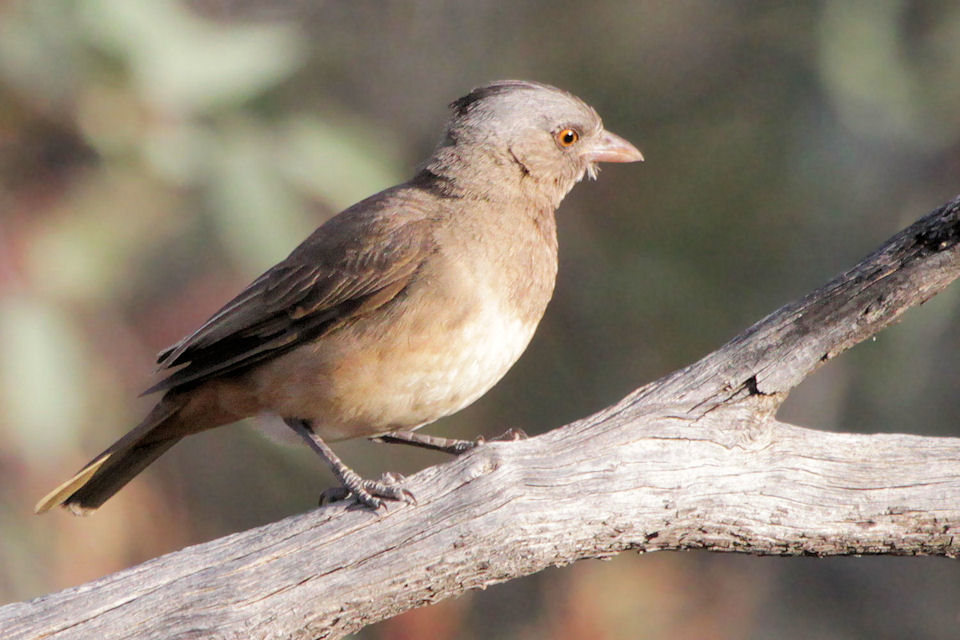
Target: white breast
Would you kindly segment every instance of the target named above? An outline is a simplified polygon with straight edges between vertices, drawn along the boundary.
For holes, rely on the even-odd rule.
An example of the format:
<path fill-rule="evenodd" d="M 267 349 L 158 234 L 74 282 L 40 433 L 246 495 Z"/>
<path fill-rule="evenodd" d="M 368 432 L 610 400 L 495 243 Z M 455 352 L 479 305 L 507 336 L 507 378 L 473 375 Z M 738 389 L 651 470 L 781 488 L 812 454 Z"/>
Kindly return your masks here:
<path fill-rule="evenodd" d="M 474 402 L 502 378 L 527 347 L 536 329 L 536 323 L 523 322 L 512 315 L 503 313 L 491 304 L 471 320 L 458 329 L 458 336 L 451 336 L 450 344 L 455 345 L 437 357 L 435 365 L 419 372 L 418 381 L 410 381 L 420 389 L 415 394 L 419 404 L 437 407 L 438 411 L 443 407 L 443 415 L 455 412 Z"/>

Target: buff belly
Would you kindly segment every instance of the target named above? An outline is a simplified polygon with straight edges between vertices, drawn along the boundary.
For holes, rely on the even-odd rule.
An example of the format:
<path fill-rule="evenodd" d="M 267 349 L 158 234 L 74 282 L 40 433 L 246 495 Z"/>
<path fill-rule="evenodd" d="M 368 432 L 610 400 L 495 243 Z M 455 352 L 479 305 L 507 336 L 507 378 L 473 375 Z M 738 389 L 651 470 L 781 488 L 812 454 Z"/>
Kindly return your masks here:
<path fill-rule="evenodd" d="M 538 324 L 504 312 L 491 298 L 471 304 L 425 305 L 434 312 L 407 313 L 374 327 L 356 323 L 313 344 L 306 345 L 258 369 L 253 380 L 261 410 L 269 416 L 310 419 L 321 438 L 336 440 L 373 435 L 399 429 L 413 429 L 460 410 L 476 400 L 499 381 L 526 348 Z M 269 387 L 259 381 L 273 381 Z"/>

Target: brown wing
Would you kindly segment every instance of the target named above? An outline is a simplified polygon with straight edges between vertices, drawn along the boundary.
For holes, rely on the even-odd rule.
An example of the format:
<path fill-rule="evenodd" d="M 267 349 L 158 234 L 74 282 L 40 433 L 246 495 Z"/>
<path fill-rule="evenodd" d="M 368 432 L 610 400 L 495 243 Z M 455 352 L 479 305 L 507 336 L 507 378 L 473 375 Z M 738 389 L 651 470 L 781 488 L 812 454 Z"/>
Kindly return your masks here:
<path fill-rule="evenodd" d="M 239 372 L 257 363 L 280 355 L 305 342 L 315 340 L 345 323 L 390 301 L 404 288 L 433 247 L 426 215 L 402 201 L 403 194 L 390 190 L 355 205 L 323 225 L 283 261 L 267 271 L 227 304 L 194 333 L 159 354 L 158 359 L 161 369 L 175 369 L 170 375 L 144 393 L 195 385 L 210 378 Z"/>

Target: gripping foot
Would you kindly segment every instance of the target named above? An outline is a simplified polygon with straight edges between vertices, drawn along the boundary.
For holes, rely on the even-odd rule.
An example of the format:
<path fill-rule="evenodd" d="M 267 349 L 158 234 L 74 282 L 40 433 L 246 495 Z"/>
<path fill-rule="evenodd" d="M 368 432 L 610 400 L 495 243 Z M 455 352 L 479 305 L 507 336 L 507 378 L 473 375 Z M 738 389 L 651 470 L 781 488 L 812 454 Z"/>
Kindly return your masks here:
<path fill-rule="evenodd" d="M 343 498 L 351 494 L 362 504 L 375 510 L 384 505 L 382 498 L 416 504 L 416 500 L 411 492 L 397 485 L 402 476 L 397 475 L 385 475 L 381 481 L 365 479 L 344 464 L 328 445 L 316 434 L 308 421 L 296 419 L 285 419 L 286 424 L 303 438 L 311 448 L 323 458 L 342 485 L 340 488 L 325 491 L 321 496 L 320 504 L 331 501 L 336 496 Z"/>

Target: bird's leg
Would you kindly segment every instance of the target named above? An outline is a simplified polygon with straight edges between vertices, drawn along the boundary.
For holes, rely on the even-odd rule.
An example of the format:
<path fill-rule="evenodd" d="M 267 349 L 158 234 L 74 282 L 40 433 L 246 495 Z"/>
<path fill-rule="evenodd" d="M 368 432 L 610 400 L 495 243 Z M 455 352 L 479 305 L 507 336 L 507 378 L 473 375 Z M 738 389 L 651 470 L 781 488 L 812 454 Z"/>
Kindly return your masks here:
<path fill-rule="evenodd" d="M 411 492 L 396 485 L 396 476 L 389 476 L 389 482 L 369 480 L 365 479 L 344 464 L 334 452 L 314 431 L 309 421 L 298 419 L 285 419 L 285 423 L 303 438 L 311 448 L 323 458 L 342 485 L 344 489 L 355 496 L 360 503 L 377 510 L 384 503 L 379 498 L 384 498 L 412 503 L 417 502 Z"/>
<path fill-rule="evenodd" d="M 465 440 L 440 437 L 417 433 L 412 431 L 396 431 L 369 438 L 376 442 L 410 445 L 454 455 L 459 455 L 487 442 L 492 441 L 513 441 L 526 438 L 527 434 L 521 429 L 511 428 L 499 436 L 487 440 L 482 435 L 473 440 Z"/>

